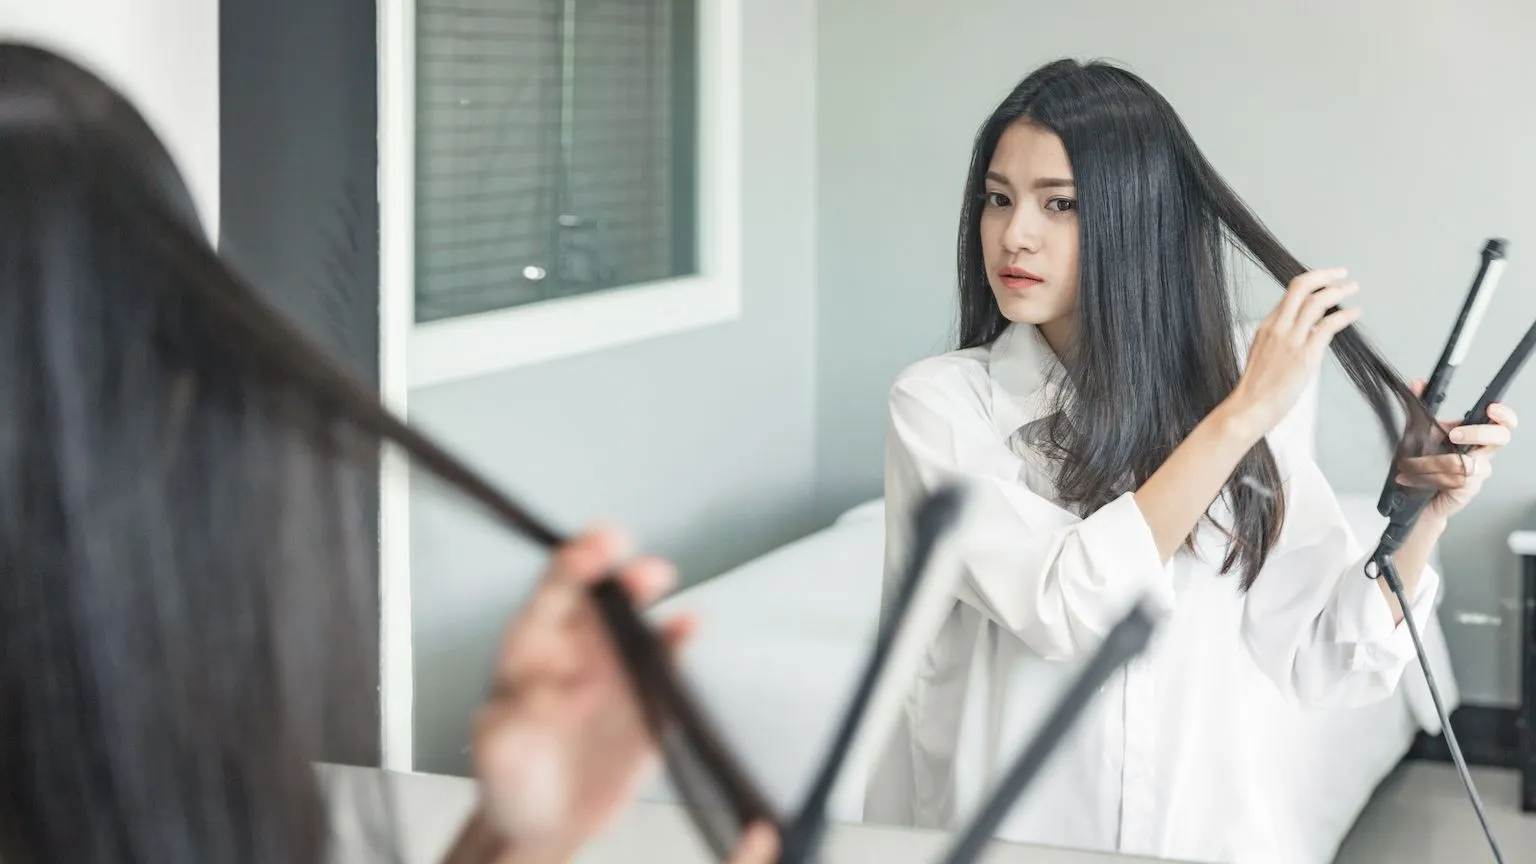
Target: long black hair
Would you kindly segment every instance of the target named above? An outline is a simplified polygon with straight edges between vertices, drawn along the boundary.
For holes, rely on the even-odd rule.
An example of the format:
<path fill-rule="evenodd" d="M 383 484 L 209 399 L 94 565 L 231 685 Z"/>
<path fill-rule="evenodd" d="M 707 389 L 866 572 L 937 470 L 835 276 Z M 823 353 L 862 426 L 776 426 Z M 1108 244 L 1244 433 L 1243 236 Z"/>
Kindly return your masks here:
<path fill-rule="evenodd" d="M 1056 407 L 1028 432 L 1057 463 L 1059 493 L 1066 504 L 1089 512 L 1146 481 L 1202 419 L 1231 393 L 1241 369 L 1226 251 L 1235 245 L 1284 286 L 1307 269 L 1256 217 L 1204 157 L 1173 107 L 1143 79 L 1113 64 L 1063 59 L 1044 65 L 1024 79 L 985 121 L 976 137 L 958 231 L 959 346 L 965 348 L 991 344 L 1008 326 L 989 286 L 979 229 L 988 167 L 1002 134 L 1015 123 L 1030 122 L 1059 136 L 1072 166 L 1078 199 L 1080 278 L 1073 344 L 1061 359 L 1066 380 Z M 1232 525 L 1218 526 L 1231 540 L 1221 572 L 1241 566 L 1243 589 L 1250 587 L 1282 531 L 1285 496 L 1274 455 L 1262 441 L 1244 457 L 1224 489 L 1233 512 Z M 1434 424 L 1406 383 L 1353 326 L 1332 339 L 1333 354 L 1375 412 L 1389 440 L 1398 441 L 1399 408 L 1407 420 L 1405 450 L 1429 437 Z"/>
<path fill-rule="evenodd" d="M 0 430 L 0 861 L 123 862 L 320 862 L 332 832 L 314 763 L 322 752 L 335 761 L 369 764 L 377 737 L 376 596 L 360 498 L 370 479 L 369 443 L 336 408 L 308 396 L 270 353 L 242 332 L 279 321 L 224 269 L 204 236 L 188 189 L 159 139 L 131 104 L 89 71 L 38 47 L 0 43 Z M 215 313 L 207 298 L 219 294 L 239 312 Z"/>
<path fill-rule="evenodd" d="M 0 42 L 0 860 L 164 864 L 316 864 L 328 858 L 332 829 L 315 759 L 366 765 L 377 761 L 377 594 L 360 498 L 375 484 L 381 445 L 389 441 L 453 488 L 485 503 L 497 497 L 481 478 L 383 408 L 376 395 L 259 298 L 217 255 L 198 224 L 191 197 L 165 149 L 137 111 L 100 78 L 48 50 Z M 377 860 L 399 860 L 384 788 L 353 796 Z"/>

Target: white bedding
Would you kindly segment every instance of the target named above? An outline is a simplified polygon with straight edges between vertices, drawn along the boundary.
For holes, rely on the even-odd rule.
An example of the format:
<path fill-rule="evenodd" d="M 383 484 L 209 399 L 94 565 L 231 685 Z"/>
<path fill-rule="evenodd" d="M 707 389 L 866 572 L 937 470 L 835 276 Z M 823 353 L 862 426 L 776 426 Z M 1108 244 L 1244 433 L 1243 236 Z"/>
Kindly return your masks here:
<path fill-rule="evenodd" d="M 832 526 L 669 598 L 654 611 L 658 616 L 685 610 L 699 614 L 702 626 L 683 664 L 699 695 L 775 803 L 787 809 L 797 803 L 821 755 L 874 634 L 878 612 L 883 552 L 883 514 L 877 501 L 849 512 Z M 1290 737 L 1270 743 L 1287 802 L 1282 811 L 1297 814 L 1290 840 L 1300 839 L 1307 860 L 1328 861 L 1376 786 L 1399 761 L 1420 728 L 1438 732 L 1421 673 L 1415 664 L 1405 675 L 1400 697 L 1369 708 L 1294 716 Z M 850 764 L 831 801 L 832 819 L 861 822 L 864 764 Z M 1437 622 L 1424 633 L 1449 710 L 1460 702 Z M 1380 534 L 1373 500 L 1345 495 L 1340 500 L 1363 543 Z M 640 794 L 645 800 L 675 800 L 664 780 L 659 778 Z M 962 812 L 975 802 L 960 801 Z"/>
<path fill-rule="evenodd" d="M 658 617 L 684 611 L 697 613 L 701 625 L 681 662 L 707 709 L 720 724 L 724 736 L 743 754 L 772 802 L 785 809 L 799 802 L 864 660 L 877 626 L 883 556 L 883 518 L 878 514 L 850 519 L 771 552 L 721 576 L 673 595 L 653 610 Z M 852 766 L 829 806 L 833 820 L 862 822 L 863 766 Z M 645 800 L 675 800 L 660 781 L 639 797 Z"/>

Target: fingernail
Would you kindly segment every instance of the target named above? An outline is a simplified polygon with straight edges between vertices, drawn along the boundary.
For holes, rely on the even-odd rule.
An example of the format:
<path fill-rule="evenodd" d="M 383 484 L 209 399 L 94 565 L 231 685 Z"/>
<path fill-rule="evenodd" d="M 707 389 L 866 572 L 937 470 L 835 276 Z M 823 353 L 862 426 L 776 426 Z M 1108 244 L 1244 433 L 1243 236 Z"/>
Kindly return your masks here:
<path fill-rule="evenodd" d="M 677 572 L 675 567 L 670 561 L 657 557 L 647 557 L 631 564 L 632 568 L 637 568 L 648 590 L 655 593 L 661 593 L 671 589 L 677 581 Z"/>
<path fill-rule="evenodd" d="M 1450 431 L 1448 436 L 1451 441 L 1455 443 L 1461 443 L 1465 436 L 1461 428 L 1457 428 Z"/>
<path fill-rule="evenodd" d="M 597 542 L 601 553 L 612 560 L 621 560 L 626 559 L 632 554 L 633 544 L 632 539 L 627 531 L 618 525 L 606 523 L 599 523 L 593 527 L 590 534 Z"/>

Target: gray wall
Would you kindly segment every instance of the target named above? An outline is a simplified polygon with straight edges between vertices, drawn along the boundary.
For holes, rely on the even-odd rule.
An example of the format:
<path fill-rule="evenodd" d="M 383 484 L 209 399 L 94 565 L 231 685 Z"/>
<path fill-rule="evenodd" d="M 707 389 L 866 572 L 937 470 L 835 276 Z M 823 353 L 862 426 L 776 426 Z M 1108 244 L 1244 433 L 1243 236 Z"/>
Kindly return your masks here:
<path fill-rule="evenodd" d="M 522 370 L 412 392 L 411 416 L 558 523 L 575 527 L 595 517 L 631 528 L 642 548 L 672 556 L 688 581 L 711 575 L 809 531 L 813 478 L 814 146 L 815 67 L 784 58 L 814 54 L 814 0 L 744 0 L 744 314 L 739 322 Z M 483 696 L 497 637 L 537 572 L 542 557 L 445 500 L 425 481 L 412 484 L 412 557 L 417 769 L 462 772 L 471 712 Z"/>
<path fill-rule="evenodd" d="M 369 0 L 220 0 L 218 8 L 221 253 L 261 291 L 366 382 L 377 382 L 379 332 L 376 69 L 375 4 Z M 378 764 L 377 726 L 325 743 L 325 760 L 353 764 Z M 361 488 L 361 533 L 370 540 L 377 535 L 377 486 L 370 482 Z"/>
<path fill-rule="evenodd" d="M 1347 265 L 1363 285 L 1363 325 L 1407 375 L 1428 375 L 1474 271 L 1480 244 L 1490 234 L 1511 239 L 1512 261 L 1495 308 L 1446 403 L 1459 416 L 1536 314 L 1536 120 L 1527 83 L 1536 71 L 1536 12 L 1529 4 L 1480 0 L 1459 4 L 1321 0 L 1275 4 L 1117 0 L 1084 5 L 998 0 L 822 0 L 818 17 L 818 221 L 817 458 L 821 517 L 880 492 L 883 395 L 902 365 L 947 346 L 953 317 L 953 245 L 962 183 L 972 134 L 1000 97 L 1030 69 L 1057 56 L 1106 57 L 1129 63 L 1170 98 L 1216 165 L 1300 257 L 1318 266 Z M 1515 573 L 1502 539 L 1536 495 L 1536 443 L 1528 432 L 1500 458 L 1496 480 L 1450 530 L 1442 548 L 1449 575 L 1444 620 L 1466 699 L 1487 704 L 1517 701 Z M 1374 492 L 1382 480 L 1386 457 L 1368 414 L 1339 375 L 1324 378 L 1319 460 L 1339 491 Z M 1511 392 L 1508 400 L 1536 417 L 1535 370 Z M 1502 616 L 1499 629 L 1458 624 L 1460 610 Z M 1250 286 L 1259 312 L 1279 295 L 1271 282 Z"/>
<path fill-rule="evenodd" d="M 220 0 L 220 195 L 223 216 L 220 252 L 272 301 L 368 383 L 378 379 L 378 320 L 377 85 L 375 4 L 369 0 Z"/>

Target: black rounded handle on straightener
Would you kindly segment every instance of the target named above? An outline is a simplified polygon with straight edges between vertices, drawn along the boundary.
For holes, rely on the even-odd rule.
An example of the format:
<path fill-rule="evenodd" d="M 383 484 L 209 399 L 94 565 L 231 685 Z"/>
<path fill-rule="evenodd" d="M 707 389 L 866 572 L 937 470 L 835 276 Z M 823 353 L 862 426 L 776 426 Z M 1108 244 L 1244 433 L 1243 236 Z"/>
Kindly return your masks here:
<path fill-rule="evenodd" d="M 1402 487 L 1393 479 L 1386 493 L 1392 496 L 1388 525 L 1384 531 L 1372 561 L 1377 562 L 1380 556 L 1394 554 L 1407 539 L 1423 510 L 1434 497 L 1435 489 Z M 1474 405 L 1462 418 L 1461 425 L 1482 425 L 1489 422 L 1488 407 L 1502 399 L 1508 388 L 1536 350 L 1536 322 L 1527 332 Z M 1448 444 L 1441 452 L 1448 453 L 1469 453 L 1473 446 Z M 1379 574 L 1379 564 L 1369 574 L 1373 579 Z"/>
<path fill-rule="evenodd" d="M 1491 405 L 1502 400 L 1508 388 L 1530 358 L 1536 351 L 1536 321 L 1531 326 L 1475 404 L 1462 419 L 1462 425 L 1482 425 L 1489 421 L 1487 410 Z"/>

